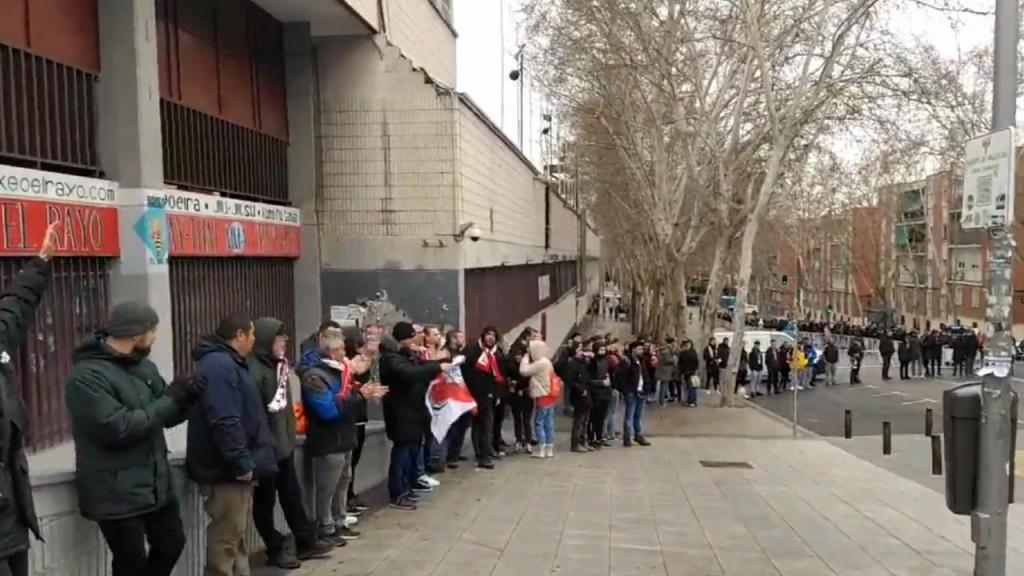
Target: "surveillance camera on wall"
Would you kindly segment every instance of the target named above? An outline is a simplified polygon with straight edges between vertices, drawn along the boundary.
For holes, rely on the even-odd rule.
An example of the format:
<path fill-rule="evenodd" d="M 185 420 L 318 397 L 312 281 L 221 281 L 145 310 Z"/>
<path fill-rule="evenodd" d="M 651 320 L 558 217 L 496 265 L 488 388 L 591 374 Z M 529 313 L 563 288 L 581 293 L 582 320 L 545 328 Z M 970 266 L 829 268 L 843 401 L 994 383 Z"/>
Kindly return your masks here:
<path fill-rule="evenodd" d="M 471 241 L 476 242 L 480 240 L 482 235 L 482 231 L 477 225 L 473 225 L 466 231 L 466 235 Z"/>

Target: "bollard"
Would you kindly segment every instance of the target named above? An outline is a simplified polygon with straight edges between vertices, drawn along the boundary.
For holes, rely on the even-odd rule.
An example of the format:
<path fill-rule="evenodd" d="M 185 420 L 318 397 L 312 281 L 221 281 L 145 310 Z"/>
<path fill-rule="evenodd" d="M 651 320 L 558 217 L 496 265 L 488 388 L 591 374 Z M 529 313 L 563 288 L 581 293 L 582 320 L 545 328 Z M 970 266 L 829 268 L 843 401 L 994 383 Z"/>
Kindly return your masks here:
<path fill-rule="evenodd" d="M 926 437 L 933 437 L 933 410 L 930 408 L 926 408 L 925 413 L 925 433 L 924 433 Z"/>
<path fill-rule="evenodd" d="M 883 455 L 891 455 L 892 451 L 891 434 L 891 423 L 888 421 L 883 421 Z"/>
<path fill-rule="evenodd" d="M 942 447 L 941 436 L 937 435 L 933 435 L 931 438 L 932 466 L 932 474 L 940 477 L 943 473 L 942 454 Z"/>
<path fill-rule="evenodd" d="M 847 440 L 852 438 L 852 412 L 850 409 L 846 409 L 845 412 L 844 432 L 844 436 Z"/>

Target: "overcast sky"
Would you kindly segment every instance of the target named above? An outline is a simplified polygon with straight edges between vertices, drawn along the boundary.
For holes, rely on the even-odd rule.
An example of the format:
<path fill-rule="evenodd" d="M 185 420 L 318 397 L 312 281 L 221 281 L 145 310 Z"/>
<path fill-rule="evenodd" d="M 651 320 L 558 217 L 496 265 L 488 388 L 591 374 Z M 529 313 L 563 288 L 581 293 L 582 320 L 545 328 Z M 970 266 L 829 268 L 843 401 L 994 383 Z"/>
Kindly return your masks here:
<path fill-rule="evenodd" d="M 518 23 L 521 0 L 456 0 L 455 5 L 455 24 L 459 34 L 457 49 L 458 67 L 457 88 L 468 94 L 509 136 L 514 142 L 518 142 L 518 84 L 508 79 L 508 73 L 517 67 L 514 56 L 522 39 Z M 894 30 L 908 39 L 920 38 L 935 44 L 943 54 L 953 57 L 960 50 L 967 50 L 992 41 L 993 17 L 945 14 L 921 7 L 907 0 L 896 0 L 908 7 L 891 10 L 886 16 Z M 546 109 L 542 95 L 527 88 L 524 100 L 524 151 L 539 167 L 546 146 L 540 134 L 543 127 L 541 115 Z M 970 0 L 969 5 L 978 10 L 991 9 L 995 0 Z M 530 73 L 526 74 L 528 88 Z"/>

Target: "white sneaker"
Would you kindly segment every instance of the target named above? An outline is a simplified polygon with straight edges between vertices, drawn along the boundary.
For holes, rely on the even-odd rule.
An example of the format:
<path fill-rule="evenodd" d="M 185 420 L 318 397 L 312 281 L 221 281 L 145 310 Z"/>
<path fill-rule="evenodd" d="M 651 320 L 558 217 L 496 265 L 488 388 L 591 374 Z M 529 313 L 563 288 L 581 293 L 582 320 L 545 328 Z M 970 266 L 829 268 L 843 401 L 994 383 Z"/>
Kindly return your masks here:
<path fill-rule="evenodd" d="M 355 516 L 351 515 L 346 515 L 344 519 L 344 524 L 346 527 L 350 527 L 359 523 L 359 518 Z"/>
<path fill-rule="evenodd" d="M 554 456 L 554 448 L 553 444 L 547 444 L 546 447 L 546 454 L 545 454 L 547 458 L 553 458 Z"/>
<path fill-rule="evenodd" d="M 524 445 L 524 449 L 526 453 L 530 454 L 534 454 L 533 447 L 530 443 L 525 443 Z"/>
<path fill-rule="evenodd" d="M 425 474 L 420 476 L 418 480 L 423 483 L 433 488 L 440 486 L 441 483 L 439 481 L 428 475 Z"/>
<path fill-rule="evenodd" d="M 538 450 L 531 453 L 531 457 L 535 458 L 542 459 L 546 457 L 546 445 L 538 445 Z"/>

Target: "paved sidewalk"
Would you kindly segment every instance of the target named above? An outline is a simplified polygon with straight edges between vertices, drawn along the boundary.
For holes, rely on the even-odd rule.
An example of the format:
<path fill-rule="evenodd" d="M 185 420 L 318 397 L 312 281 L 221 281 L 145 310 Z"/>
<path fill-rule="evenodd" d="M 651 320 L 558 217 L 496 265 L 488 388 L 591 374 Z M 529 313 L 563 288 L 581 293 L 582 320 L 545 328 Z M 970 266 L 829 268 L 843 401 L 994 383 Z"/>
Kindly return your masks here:
<path fill-rule="evenodd" d="M 559 453 L 550 462 L 521 457 L 505 459 L 494 472 L 459 471 L 441 476 L 443 486 L 414 513 L 382 510 L 359 526 L 365 537 L 336 552 L 333 559 L 308 563 L 299 574 L 322 576 L 597 576 L 734 576 L 903 575 L 908 576 L 970 574 L 973 563 L 968 519 L 948 514 L 941 494 L 861 460 L 824 440 L 782 438 L 788 429 L 750 408 L 723 411 L 721 418 L 737 424 L 725 428 L 738 434 L 753 422 L 764 436 L 745 438 L 736 436 L 652 437 L 653 447 L 613 448 L 590 454 Z M 1009 574 L 1024 574 L 1024 511 L 1013 507 Z M 716 409 L 685 410 L 668 407 L 655 410 L 662 430 L 677 419 L 677 430 L 686 431 L 686 420 L 713 421 Z M 700 460 L 747 462 L 752 469 L 706 468 Z"/>

